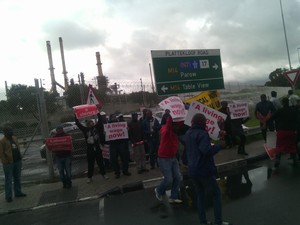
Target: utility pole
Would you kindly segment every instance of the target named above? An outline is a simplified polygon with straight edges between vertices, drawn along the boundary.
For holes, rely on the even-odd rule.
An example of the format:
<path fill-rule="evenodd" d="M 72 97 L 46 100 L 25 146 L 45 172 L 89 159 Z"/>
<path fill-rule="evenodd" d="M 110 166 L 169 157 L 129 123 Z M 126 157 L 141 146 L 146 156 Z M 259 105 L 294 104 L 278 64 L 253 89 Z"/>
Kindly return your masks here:
<path fill-rule="evenodd" d="M 145 98 L 143 85 L 142 80 L 142 78 L 140 78 L 141 84 L 142 97 L 143 105 L 145 105 Z"/>
<path fill-rule="evenodd" d="M 290 56 L 288 44 L 286 30 L 285 24 L 283 11 L 282 7 L 282 3 L 281 0 L 280 0 L 280 4 L 282 19 L 284 31 L 286 46 L 288 58 L 289 63 L 290 71 L 292 70 Z"/>
<path fill-rule="evenodd" d="M 84 100 L 83 85 L 81 79 L 81 74 L 78 74 L 79 89 L 80 90 L 81 104 L 85 104 L 84 101 Z"/>
<path fill-rule="evenodd" d="M 149 62 L 150 75 L 151 79 L 152 91 L 154 94 L 154 87 L 152 75 L 151 65 Z"/>
<path fill-rule="evenodd" d="M 38 109 L 41 127 L 41 132 L 43 139 L 46 139 L 48 136 L 49 131 L 47 117 L 46 105 L 44 96 L 44 92 L 42 86 L 40 87 L 38 79 L 35 79 L 35 85 L 37 92 L 38 105 Z M 54 179 L 54 175 L 53 162 L 52 153 L 46 148 L 47 160 L 49 176 L 49 179 L 52 180 Z"/>

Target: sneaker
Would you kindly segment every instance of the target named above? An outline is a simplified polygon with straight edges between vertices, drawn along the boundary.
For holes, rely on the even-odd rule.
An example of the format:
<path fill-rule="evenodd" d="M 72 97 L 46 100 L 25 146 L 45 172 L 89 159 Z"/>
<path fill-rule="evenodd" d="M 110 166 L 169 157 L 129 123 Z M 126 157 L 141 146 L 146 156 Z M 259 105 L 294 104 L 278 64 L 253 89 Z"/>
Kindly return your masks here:
<path fill-rule="evenodd" d="M 149 170 L 145 168 L 144 169 L 143 167 L 142 172 L 149 172 Z"/>
<path fill-rule="evenodd" d="M 214 224 L 217 225 L 233 225 L 231 223 L 223 221 L 221 224 Z"/>
<path fill-rule="evenodd" d="M 110 178 L 106 175 L 102 175 L 103 179 L 108 180 Z"/>
<path fill-rule="evenodd" d="M 115 178 L 117 179 L 120 178 L 120 174 L 115 174 Z"/>
<path fill-rule="evenodd" d="M 7 198 L 6 201 L 7 202 L 9 203 L 12 202 L 12 198 Z"/>
<path fill-rule="evenodd" d="M 92 182 L 92 178 L 88 178 L 87 183 L 91 183 Z"/>
<path fill-rule="evenodd" d="M 169 203 L 173 204 L 173 203 L 177 204 L 181 204 L 183 201 L 180 199 L 174 199 L 170 198 L 169 201 Z"/>
<path fill-rule="evenodd" d="M 155 190 L 154 188 L 156 198 L 160 201 L 162 201 L 162 197 L 158 192 L 156 187 Z"/>

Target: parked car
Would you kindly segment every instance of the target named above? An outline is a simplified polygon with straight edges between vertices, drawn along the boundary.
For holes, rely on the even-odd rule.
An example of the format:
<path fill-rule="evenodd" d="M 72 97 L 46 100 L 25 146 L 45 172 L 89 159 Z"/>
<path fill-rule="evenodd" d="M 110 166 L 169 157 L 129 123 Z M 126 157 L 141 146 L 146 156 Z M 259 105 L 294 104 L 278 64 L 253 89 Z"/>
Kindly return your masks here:
<path fill-rule="evenodd" d="M 75 122 L 66 122 L 61 124 L 60 124 L 63 128 L 64 132 L 68 133 L 70 131 L 78 129 L 78 128 Z M 51 136 L 56 133 L 56 129 L 52 129 L 50 132 L 50 136 Z"/>
<path fill-rule="evenodd" d="M 86 155 L 86 144 L 84 136 L 82 132 L 78 129 L 69 129 L 69 130 L 65 132 L 69 134 L 72 136 L 73 147 L 72 156 L 78 158 Z M 47 161 L 47 156 L 46 147 L 44 143 L 40 148 L 40 154 L 42 159 L 46 159 Z"/>

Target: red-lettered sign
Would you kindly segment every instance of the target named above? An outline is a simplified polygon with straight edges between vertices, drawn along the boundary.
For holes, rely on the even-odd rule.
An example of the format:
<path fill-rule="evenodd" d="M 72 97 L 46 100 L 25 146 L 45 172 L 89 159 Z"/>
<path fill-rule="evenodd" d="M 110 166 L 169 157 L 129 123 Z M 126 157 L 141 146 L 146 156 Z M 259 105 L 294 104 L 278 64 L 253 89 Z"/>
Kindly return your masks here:
<path fill-rule="evenodd" d="M 67 151 L 72 151 L 73 147 L 72 142 L 72 137 L 70 136 L 65 136 L 63 137 L 59 137 L 47 138 L 45 143 L 49 151 L 54 151 L 52 152 L 64 150 Z"/>
<path fill-rule="evenodd" d="M 81 105 L 75 106 L 74 105 L 73 110 L 78 120 L 79 119 L 80 119 L 95 115 L 99 113 L 98 109 L 97 109 L 96 105 L 92 105 L 86 104 L 85 105 Z"/>
<path fill-rule="evenodd" d="M 174 122 L 175 121 L 184 121 L 184 119 L 186 115 L 186 113 L 184 105 L 182 101 L 179 97 L 176 96 L 172 96 L 160 102 L 159 105 L 162 109 L 166 110 L 166 109 L 170 110 L 170 114 Z"/>
<path fill-rule="evenodd" d="M 105 134 L 105 140 L 108 141 L 116 140 L 121 139 L 127 139 L 128 137 L 128 135 L 127 122 L 115 122 L 117 123 L 112 123 L 104 124 Z"/>

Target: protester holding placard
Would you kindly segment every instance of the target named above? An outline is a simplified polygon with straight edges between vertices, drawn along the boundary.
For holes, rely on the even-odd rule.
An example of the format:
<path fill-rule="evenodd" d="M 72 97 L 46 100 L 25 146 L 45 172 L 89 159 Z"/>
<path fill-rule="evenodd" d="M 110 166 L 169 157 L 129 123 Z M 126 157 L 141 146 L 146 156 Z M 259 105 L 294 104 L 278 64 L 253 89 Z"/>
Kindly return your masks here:
<path fill-rule="evenodd" d="M 109 119 L 109 123 L 105 125 L 106 129 L 106 139 L 109 143 L 110 149 L 110 158 L 112 166 L 114 170 L 115 176 L 116 179 L 120 178 L 120 171 L 121 169 L 119 163 L 119 156 L 120 156 L 122 164 L 122 171 L 123 175 L 128 176 L 132 175 L 131 174 L 128 170 L 129 166 L 128 142 L 128 138 L 127 123 L 125 122 L 118 122 L 118 120 L 115 114 L 111 114 Z"/>
<path fill-rule="evenodd" d="M 231 127 L 231 120 L 230 111 L 228 106 L 228 102 L 226 101 L 221 101 L 221 109 L 220 107 L 219 112 L 221 112 L 227 116 L 224 122 L 224 128 L 225 134 L 224 139 L 227 147 L 229 148 L 233 147 L 233 139 Z"/>
<path fill-rule="evenodd" d="M 179 122 L 173 122 L 171 115 L 167 119 L 166 124 L 161 127 L 160 134 L 161 138 L 159 147 L 158 152 L 158 162 L 160 170 L 163 175 L 163 179 L 160 183 L 158 187 L 155 188 L 155 194 L 157 199 L 161 201 L 166 194 L 167 188 L 171 187 L 171 194 L 169 198 L 169 203 L 182 203 L 182 201 L 179 197 L 179 190 L 180 186 L 181 176 L 179 168 L 179 163 L 176 157 L 178 150 L 179 141 L 178 138 L 178 131 L 183 125 L 183 121 Z"/>
<path fill-rule="evenodd" d="M 57 149 L 54 151 L 56 163 L 59 173 L 61 182 L 63 183 L 63 188 L 67 188 L 68 189 L 72 187 L 71 170 L 71 163 L 72 165 L 71 158 L 71 151 L 70 149 L 62 148 L 61 149 Z M 70 136 L 69 134 L 65 133 L 62 126 L 58 126 L 56 129 L 56 132 L 53 137 L 57 137 L 57 138 Z"/>
<path fill-rule="evenodd" d="M 143 125 L 144 139 L 147 144 L 149 152 L 150 162 L 151 169 L 154 169 L 157 163 L 157 154 L 159 143 L 159 131 L 161 127 L 157 119 L 152 116 L 152 112 L 151 110 L 147 110 L 146 114 L 146 118 L 143 121 Z"/>
<path fill-rule="evenodd" d="M 214 155 L 218 153 L 222 149 L 220 148 L 225 148 L 225 142 L 220 141 L 220 144 L 212 145 L 210 137 L 208 131 L 206 130 L 207 120 L 205 116 L 201 113 L 196 113 L 193 117 L 191 121 L 191 128 L 187 132 L 185 136 L 186 143 L 186 147 L 188 162 L 188 174 L 191 178 L 193 182 L 196 189 L 198 214 L 200 220 L 200 224 L 209 224 L 206 217 L 205 206 L 205 195 L 209 190 L 213 194 L 214 212 L 214 224 L 219 225 L 229 225 L 229 223 L 222 221 L 222 201 L 221 192 L 216 179 L 217 173 L 217 169 L 215 165 L 214 159 Z"/>
<path fill-rule="evenodd" d="M 102 119 L 100 113 L 97 114 L 98 120 L 96 124 L 92 119 L 91 121 L 91 119 L 87 121 L 87 126 L 83 126 L 79 121 L 75 115 L 75 120 L 76 124 L 78 127 L 83 133 L 86 141 L 87 146 L 87 150 L 88 172 L 88 179 L 87 183 L 91 183 L 92 182 L 92 178 L 94 174 L 94 169 L 95 159 L 99 167 L 100 173 L 103 177 L 105 179 L 109 179 L 106 175 L 105 167 L 104 166 L 102 153 L 100 148 L 100 144 L 105 144 L 104 129 Z"/>
<path fill-rule="evenodd" d="M 144 144 L 144 140 L 143 129 L 142 125 L 138 120 L 138 115 L 136 112 L 132 113 L 132 120 L 129 122 L 128 127 L 129 139 L 131 143 L 135 158 L 136 166 L 138 174 L 139 174 L 150 171 L 146 168 L 146 162 Z"/>

